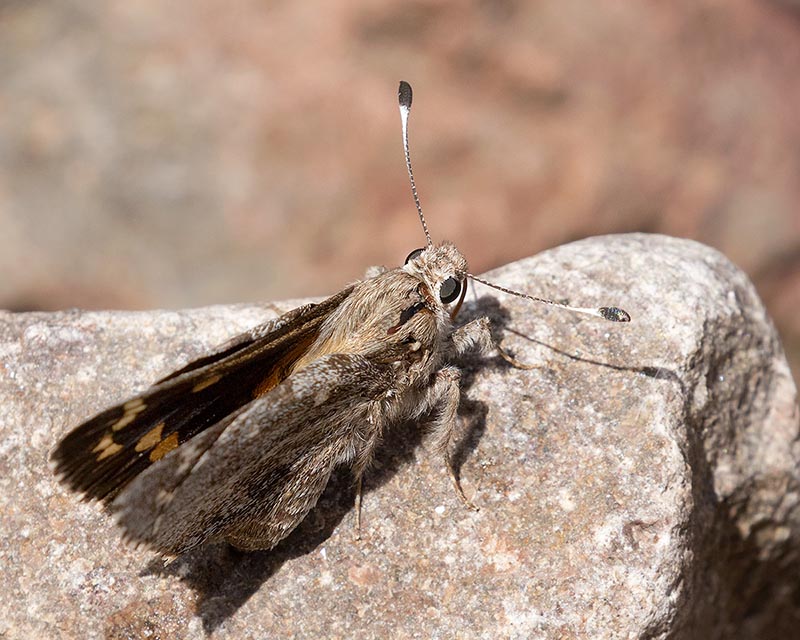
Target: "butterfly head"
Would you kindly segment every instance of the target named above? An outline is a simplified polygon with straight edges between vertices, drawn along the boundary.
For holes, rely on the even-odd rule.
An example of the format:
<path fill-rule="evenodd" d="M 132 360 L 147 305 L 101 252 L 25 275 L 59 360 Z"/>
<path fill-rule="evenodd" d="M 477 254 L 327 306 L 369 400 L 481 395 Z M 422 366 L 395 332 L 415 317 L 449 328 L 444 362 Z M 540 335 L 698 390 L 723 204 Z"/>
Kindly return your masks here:
<path fill-rule="evenodd" d="M 408 256 L 402 269 L 408 273 L 417 277 L 426 285 L 428 303 L 433 307 L 440 307 L 446 310 L 452 318 L 456 315 L 464 298 L 466 288 L 468 269 L 466 259 L 452 243 L 445 242 L 438 245 L 432 245 L 412 251 Z"/>

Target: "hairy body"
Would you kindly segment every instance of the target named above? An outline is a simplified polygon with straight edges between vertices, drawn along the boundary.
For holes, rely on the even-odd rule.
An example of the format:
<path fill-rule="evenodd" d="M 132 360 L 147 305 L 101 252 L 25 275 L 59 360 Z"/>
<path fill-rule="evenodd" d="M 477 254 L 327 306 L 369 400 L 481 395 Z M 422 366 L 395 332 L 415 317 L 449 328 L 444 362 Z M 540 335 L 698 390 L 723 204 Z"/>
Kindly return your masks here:
<path fill-rule="evenodd" d="M 72 488 L 107 502 L 128 538 L 171 555 L 209 541 L 225 540 L 242 549 L 269 549 L 296 527 L 316 503 L 336 465 L 350 465 L 359 484 L 387 427 L 434 412 L 433 439 L 455 481 L 449 457 L 459 398 L 459 372 L 451 361 L 471 346 L 491 348 L 490 330 L 485 318 L 455 329 L 452 318 L 462 299 L 467 277 L 467 262 L 452 244 L 447 243 L 412 253 L 404 266 L 356 283 L 319 304 L 301 307 L 235 338 L 213 354 L 201 358 L 155 384 L 151 389 L 79 426 L 63 440 L 53 454 L 59 474 Z"/>

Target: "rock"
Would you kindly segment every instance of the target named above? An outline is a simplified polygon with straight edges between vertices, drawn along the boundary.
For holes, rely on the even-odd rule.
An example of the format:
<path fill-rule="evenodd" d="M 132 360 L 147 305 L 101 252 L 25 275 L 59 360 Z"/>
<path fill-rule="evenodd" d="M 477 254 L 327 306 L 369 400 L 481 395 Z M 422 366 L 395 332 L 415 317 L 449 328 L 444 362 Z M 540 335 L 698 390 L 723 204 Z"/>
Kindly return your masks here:
<path fill-rule="evenodd" d="M 479 286 L 467 298 L 464 320 L 484 313 L 495 320 L 505 349 L 537 369 L 513 369 L 498 357 L 465 361 L 463 416 L 466 435 L 458 453 L 464 487 L 481 511 L 465 510 L 450 487 L 442 462 L 428 451 L 416 425 L 403 425 L 390 433 L 366 485 L 361 541 L 355 540 L 352 485 L 347 473 L 336 474 L 318 505 L 295 532 L 273 551 L 245 554 L 218 544 L 191 552 L 166 565 L 148 551 L 124 545 L 109 517 L 96 505 L 83 503 L 57 483 L 47 465 L 48 450 L 72 427 L 111 404 L 122 400 L 232 335 L 297 304 L 221 307 L 183 311 L 2 314 L 0 333 L 0 570 L 7 592 L 0 606 L 0 634 L 10 637 L 167 638 L 289 637 L 748 638 L 790 637 L 800 622 L 799 424 L 796 391 L 773 326 L 747 277 L 716 251 L 690 241 L 637 234 L 586 239 L 504 267 L 486 275 L 497 284 L 582 306 L 619 305 L 632 314 L 632 323 L 621 325 L 542 306 Z"/>

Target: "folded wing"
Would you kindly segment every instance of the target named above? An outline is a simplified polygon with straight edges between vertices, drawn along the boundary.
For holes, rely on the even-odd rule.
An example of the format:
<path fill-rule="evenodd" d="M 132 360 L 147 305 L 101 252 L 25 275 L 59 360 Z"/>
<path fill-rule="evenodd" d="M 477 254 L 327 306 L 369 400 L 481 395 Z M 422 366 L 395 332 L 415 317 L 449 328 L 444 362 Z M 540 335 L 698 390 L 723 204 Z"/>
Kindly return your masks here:
<path fill-rule="evenodd" d="M 365 430 L 378 428 L 381 401 L 392 380 L 391 366 L 374 363 L 359 355 L 327 354 L 296 373 L 225 421 L 200 434 L 141 473 L 111 505 L 127 538 L 150 546 L 163 553 L 176 554 L 209 540 L 225 540 L 243 549 L 269 549 L 290 533 L 316 503 L 336 465 L 354 459 L 365 439 Z"/>
<path fill-rule="evenodd" d="M 266 393 L 289 375 L 295 362 L 303 356 L 319 335 L 321 325 L 352 291 L 350 287 L 318 304 L 304 306 L 239 336 L 214 353 L 196 360 L 158 382 L 142 394 L 103 412 L 74 429 L 59 443 L 51 456 L 57 473 L 72 489 L 84 493 L 87 497 L 110 501 L 136 476 L 171 451 L 221 422 L 257 397 Z"/>

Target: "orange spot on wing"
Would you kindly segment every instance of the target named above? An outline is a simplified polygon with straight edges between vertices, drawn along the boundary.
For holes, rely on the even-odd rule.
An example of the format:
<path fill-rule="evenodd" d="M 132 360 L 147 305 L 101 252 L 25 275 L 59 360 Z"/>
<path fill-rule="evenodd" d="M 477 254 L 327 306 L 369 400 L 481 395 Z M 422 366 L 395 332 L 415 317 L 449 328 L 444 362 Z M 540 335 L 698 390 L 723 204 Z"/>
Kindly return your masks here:
<path fill-rule="evenodd" d="M 140 452 L 145 451 L 154 447 L 161 441 L 162 432 L 165 425 L 163 421 L 152 429 L 138 441 L 135 447 L 135 451 Z"/>
<path fill-rule="evenodd" d="M 256 398 L 266 393 L 276 386 L 285 379 L 295 370 L 305 365 L 308 361 L 306 357 L 309 347 L 316 339 L 318 334 L 315 332 L 308 335 L 305 339 L 294 342 L 284 355 L 277 360 L 259 384 L 252 390 L 252 397 Z M 320 355 L 315 352 L 314 359 Z"/>
<path fill-rule="evenodd" d="M 150 453 L 149 458 L 151 462 L 155 462 L 159 460 L 172 450 L 178 447 L 178 432 L 173 432 L 166 438 L 160 441 L 156 447 Z"/>

